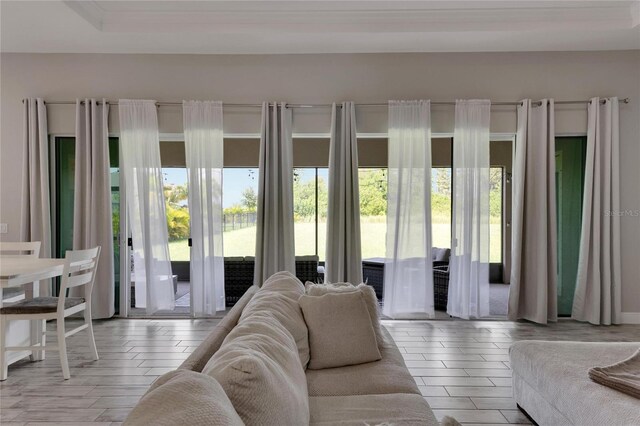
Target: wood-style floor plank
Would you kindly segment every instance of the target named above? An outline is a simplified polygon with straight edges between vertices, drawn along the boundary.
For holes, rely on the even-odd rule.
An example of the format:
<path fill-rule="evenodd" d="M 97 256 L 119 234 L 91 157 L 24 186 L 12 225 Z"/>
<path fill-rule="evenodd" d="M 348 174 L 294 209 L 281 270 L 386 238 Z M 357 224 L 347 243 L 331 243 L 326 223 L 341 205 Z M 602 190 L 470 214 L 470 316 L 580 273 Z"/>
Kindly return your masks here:
<path fill-rule="evenodd" d="M 9 367 L 9 380 L 0 383 L 0 415 L 3 425 L 52 425 L 65 424 L 118 425 L 123 421 L 133 406 L 158 376 L 177 367 L 203 340 L 219 320 L 168 319 L 164 320 L 132 319 L 113 319 L 93 322 L 100 361 L 92 361 L 86 337 L 81 333 L 67 339 L 71 380 L 63 380 L 57 352 L 47 352 L 45 361 L 34 363 L 25 359 Z M 512 342 L 524 339 L 602 341 L 632 341 L 637 338 L 637 326 L 598 327 L 571 321 L 563 321 L 543 327 L 528 323 L 516 323 L 504 321 L 479 321 L 437 320 L 433 321 L 383 321 L 394 338 L 422 394 L 439 419 L 449 414 L 466 425 L 479 424 L 521 424 L 530 422 L 517 409 L 512 395 L 508 348 Z M 48 342 L 55 343 L 55 333 L 48 334 Z M 53 323 L 48 329 L 55 330 Z"/>

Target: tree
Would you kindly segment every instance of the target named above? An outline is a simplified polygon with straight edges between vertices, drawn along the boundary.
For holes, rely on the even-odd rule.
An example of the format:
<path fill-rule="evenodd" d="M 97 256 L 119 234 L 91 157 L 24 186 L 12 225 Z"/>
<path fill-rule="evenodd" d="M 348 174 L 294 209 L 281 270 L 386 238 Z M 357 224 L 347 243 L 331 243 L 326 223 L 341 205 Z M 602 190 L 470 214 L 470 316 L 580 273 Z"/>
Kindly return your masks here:
<path fill-rule="evenodd" d="M 257 195 L 255 191 L 252 187 L 248 187 L 243 190 L 242 195 L 241 204 L 245 207 L 247 211 L 251 212 L 255 212 L 257 209 Z"/>
<path fill-rule="evenodd" d="M 387 204 L 387 181 L 386 170 L 382 169 L 367 169 L 359 171 L 360 195 L 361 216 L 382 216 L 386 214 Z"/>
<path fill-rule="evenodd" d="M 432 192 L 450 197 L 451 195 L 451 169 L 447 168 L 437 167 L 439 168 L 434 168 L 435 172 L 434 182 L 431 183 L 435 186 Z"/>
<path fill-rule="evenodd" d="M 166 212 L 168 235 L 170 241 L 185 239 L 189 237 L 189 221 L 190 219 L 188 210 L 182 206 L 177 208 L 167 203 L 166 208 Z"/>
<path fill-rule="evenodd" d="M 490 217 L 495 221 L 499 221 L 502 213 L 502 209 L 503 195 L 502 191 L 503 185 L 503 168 L 499 167 L 492 167 L 490 170 L 490 174 L 489 178 L 490 182 Z"/>
<path fill-rule="evenodd" d="M 169 184 L 164 186 L 164 194 L 166 202 L 171 205 L 177 207 L 182 206 L 188 197 L 188 190 L 186 184 L 180 185 Z"/>

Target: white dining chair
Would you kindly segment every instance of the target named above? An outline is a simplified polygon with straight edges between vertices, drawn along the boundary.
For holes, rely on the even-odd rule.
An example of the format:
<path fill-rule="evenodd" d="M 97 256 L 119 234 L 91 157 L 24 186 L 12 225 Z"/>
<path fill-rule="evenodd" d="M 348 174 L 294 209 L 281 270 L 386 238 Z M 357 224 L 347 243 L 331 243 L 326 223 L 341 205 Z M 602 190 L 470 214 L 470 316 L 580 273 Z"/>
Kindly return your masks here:
<path fill-rule="evenodd" d="M 26 257 L 38 258 L 40 253 L 41 243 L 40 241 L 33 242 L 0 242 L 0 263 L 3 258 Z M 24 299 L 25 295 L 24 290 L 21 286 L 16 288 L 7 288 L 3 290 L 2 301 L 4 303 L 12 303 Z"/>
<path fill-rule="evenodd" d="M 40 297 L 25 299 L 8 306 L 0 308 L 0 356 L 4 357 L 7 351 L 13 351 L 30 350 L 35 351 L 58 350 L 64 379 L 70 379 L 65 338 L 83 330 L 87 330 L 90 348 L 94 359 L 98 360 L 98 355 L 92 326 L 91 313 L 91 298 L 101 247 L 85 250 L 67 251 L 66 254 L 59 295 L 58 297 Z M 41 343 L 35 346 L 9 347 L 5 346 L 6 327 L 7 322 L 13 320 L 43 320 L 43 326 Z M 84 323 L 80 326 L 65 332 L 65 318 L 80 311 L 84 311 Z M 56 320 L 57 338 L 57 345 L 46 345 L 45 337 L 47 320 Z M 84 297 L 67 297 L 67 290 L 84 285 Z M 2 375 L 6 378 L 7 374 L 5 370 Z"/>

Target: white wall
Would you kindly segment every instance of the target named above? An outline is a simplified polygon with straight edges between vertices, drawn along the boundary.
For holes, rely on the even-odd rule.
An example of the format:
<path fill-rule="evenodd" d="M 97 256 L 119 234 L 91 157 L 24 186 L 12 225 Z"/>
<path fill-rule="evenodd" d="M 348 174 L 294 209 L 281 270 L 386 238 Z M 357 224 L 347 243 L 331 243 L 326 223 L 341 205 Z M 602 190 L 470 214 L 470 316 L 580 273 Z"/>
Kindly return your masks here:
<path fill-rule="evenodd" d="M 212 99 L 238 103 L 253 103 L 265 100 L 298 103 L 325 103 L 352 100 L 362 103 L 401 99 L 429 98 L 433 100 L 449 100 L 457 98 L 485 98 L 508 101 L 527 97 L 534 98 L 553 97 L 558 100 L 579 100 L 597 96 L 632 97 L 632 104 L 621 106 L 621 201 L 623 210 L 640 211 L 640 51 L 614 52 L 547 52 L 525 53 L 284 55 L 240 55 L 236 56 L 184 55 L 25 54 L 2 54 L 0 60 L 1 125 L 0 222 L 9 223 L 9 233 L 0 237 L 8 240 L 17 239 L 20 219 L 21 134 L 22 130 L 21 98 L 37 96 L 50 100 L 72 100 L 78 97 L 143 98 L 169 101 L 187 99 Z M 640 312 L 640 217 L 623 216 L 622 228 L 623 312 Z M 586 110 L 584 106 L 557 106 L 557 134 L 584 133 L 586 128 Z M 233 109 L 225 112 L 225 132 L 254 133 L 259 130 L 259 110 Z M 328 110 L 315 109 L 294 111 L 295 132 L 327 132 L 329 128 Z M 56 134 L 72 134 L 74 130 L 74 106 L 49 106 L 49 131 Z M 386 112 L 384 108 L 365 107 L 357 109 L 359 132 L 384 132 L 386 128 Z M 492 118 L 492 132 L 515 132 L 515 108 L 495 108 Z M 161 132 L 181 133 L 181 108 L 162 107 L 159 116 Z M 453 132 L 453 110 L 449 107 L 433 107 L 434 132 Z M 111 131 L 117 131 L 117 115 L 113 109 Z"/>

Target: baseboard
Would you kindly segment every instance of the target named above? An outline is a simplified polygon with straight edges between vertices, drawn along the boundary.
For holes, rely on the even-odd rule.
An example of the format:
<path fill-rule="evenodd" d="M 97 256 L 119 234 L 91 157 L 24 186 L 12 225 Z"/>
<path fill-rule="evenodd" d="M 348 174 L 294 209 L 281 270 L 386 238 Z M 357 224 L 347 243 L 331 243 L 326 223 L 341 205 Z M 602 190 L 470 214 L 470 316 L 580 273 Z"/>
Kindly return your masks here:
<path fill-rule="evenodd" d="M 621 315 L 621 323 L 624 324 L 640 324 L 640 312 L 622 312 Z"/>

